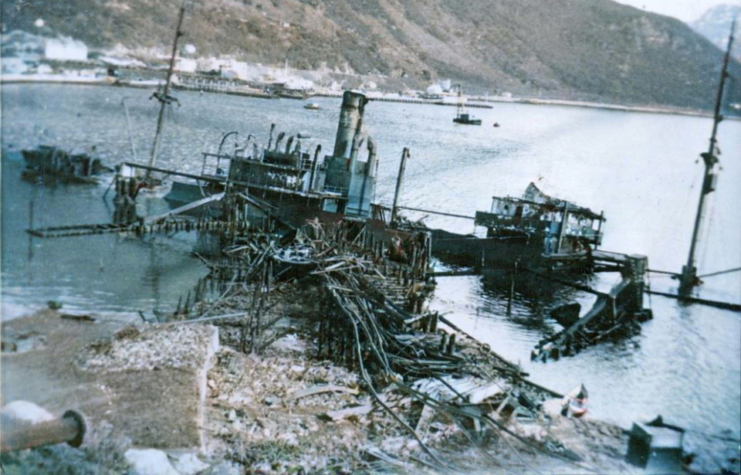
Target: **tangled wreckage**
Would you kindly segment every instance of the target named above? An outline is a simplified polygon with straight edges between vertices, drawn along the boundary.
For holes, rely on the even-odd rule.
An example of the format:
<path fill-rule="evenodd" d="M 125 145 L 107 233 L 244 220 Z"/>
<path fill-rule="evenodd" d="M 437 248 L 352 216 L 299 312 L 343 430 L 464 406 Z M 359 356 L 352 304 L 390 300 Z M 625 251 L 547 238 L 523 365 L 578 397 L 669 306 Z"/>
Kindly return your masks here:
<path fill-rule="evenodd" d="M 576 353 L 587 345 L 617 334 L 619 328 L 633 329 L 637 316 L 646 315 L 642 302 L 646 258 L 598 252 L 602 215 L 544 195 L 532 184 L 523 199 L 498 199 L 490 213 L 477 213 L 476 223 L 488 228 L 487 237 L 482 239 L 414 226 L 399 216 L 400 177 L 392 210 L 371 202 L 375 189 L 378 163 L 375 140 L 364 134 L 363 118 L 367 100 L 363 94 L 349 91 L 344 95 L 333 153 L 322 158 L 320 145 L 312 155 L 302 149 L 298 136 L 287 137 L 271 128 L 267 146 L 262 149 L 251 135 L 244 144 L 226 145 L 237 133 L 225 134 L 216 153 L 204 153 L 200 175 L 131 163 L 121 164 L 114 185 L 116 210 L 113 224 L 65 226 L 28 230 L 33 236 L 45 238 L 110 233 L 150 234 L 195 231 L 218 243 L 214 252 L 197 254 L 211 272 L 180 300 L 172 315 L 156 314 L 151 323 L 209 323 L 221 327 L 222 338 L 244 353 L 259 353 L 293 330 L 284 325 L 286 315 L 273 312 L 278 297 L 288 289 L 311 288 L 320 318 L 312 321 L 316 356 L 356 370 L 374 405 L 350 407 L 329 415 L 330 419 L 359 416 L 379 407 L 415 439 L 426 454 L 424 463 L 445 468 L 445 461 L 419 437 L 418 429 L 436 413 L 453 420 L 475 441 L 477 432 L 488 430 L 513 437 L 537 451 L 573 464 L 582 459 L 554 440 L 532 441 L 510 427 L 511 420 L 523 425 L 537 420 L 547 401 L 564 397 L 527 380 L 524 372 L 426 306 L 436 284 L 430 260 L 455 255 L 479 262 L 480 270 L 513 269 L 598 294 L 597 304 L 583 317 L 572 307 L 557 310 L 566 330 L 540 344 L 532 355 L 543 360 Z M 157 216 L 137 217 L 135 200 L 146 181 L 138 173 L 160 173 L 176 180 L 165 198 L 173 209 Z M 624 279 L 609 294 L 596 292 L 557 274 L 575 269 L 591 271 L 602 268 L 620 272 Z M 417 402 L 416 423 L 389 403 L 388 390 Z M 362 144 L 367 144 L 367 158 L 361 159 Z M 567 397 L 564 408 L 574 406 Z"/>
<path fill-rule="evenodd" d="M 335 471 L 389 469 L 452 471 L 465 464 L 470 454 L 445 444 L 457 433 L 504 471 L 537 472 L 516 450 L 494 458 L 486 442 L 518 442 L 525 453 L 537 453 L 567 464 L 558 471 L 623 472 L 625 467 L 602 464 L 621 452 L 621 429 L 587 420 L 563 430 L 561 415 L 577 419 L 587 411 L 588 390 L 581 385 L 565 397 L 527 380 L 524 372 L 426 306 L 436 284 L 431 259 L 469 263 L 477 273 L 503 276 L 513 295 L 516 279 L 526 278 L 570 287 L 597 297 L 585 314 L 577 303 L 560 306 L 551 313 L 564 330 L 539 342 L 530 357 L 543 361 L 572 355 L 589 345 L 631 332 L 652 315 L 643 306 L 647 257 L 601 251 L 603 214 L 545 194 L 531 183 L 521 198 L 495 197 L 489 212 L 476 212 L 475 224 L 486 229 L 485 238 L 427 228 L 400 217 L 398 201 L 408 149 L 404 150 L 392 209 L 373 203 L 378 163 L 375 141 L 363 133 L 363 115 L 368 101 L 362 93 L 345 92 L 335 144 L 331 155 L 303 151 L 299 134 L 287 138 L 272 125 L 266 148 L 251 135 L 240 145 L 236 132 L 225 134 L 216 153 L 204 153 L 200 174 L 154 167 L 170 84 L 185 7 L 181 8 L 165 92 L 153 95 L 161 104 L 157 133 L 149 166 L 126 162 L 116 169 L 114 223 L 59 226 L 28 230 L 33 237 L 45 238 L 112 233 L 142 235 L 193 231 L 217 245 L 209 253 L 195 253 L 210 270 L 169 314 L 142 315 L 143 325 L 120 328 L 109 340 L 96 340 L 82 348 L 77 331 L 97 319 L 87 315 L 54 314 L 50 325 L 67 334 L 66 344 L 44 345 L 46 337 L 23 328 L 26 322 L 11 322 L 12 336 L 39 351 L 20 351 L 17 342 L 3 339 L 3 352 L 19 353 L 10 362 L 30 371 L 42 367 L 35 358 L 46 350 L 58 379 L 83 380 L 76 388 L 103 388 L 106 395 L 88 401 L 95 421 L 112 412 L 110 394 L 128 385 L 128 395 L 150 385 L 162 399 L 162 381 L 173 384 L 167 398 L 199 400 L 186 408 L 198 417 L 181 417 L 154 404 L 152 395 L 131 398 L 131 409 L 115 422 L 152 447 L 169 437 L 179 447 L 218 439 L 228 446 L 227 456 L 251 468 L 255 463 L 254 443 L 272 442 L 279 431 L 281 440 L 319 436 L 313 415 L 330 424 L 348 421 L 377 440 L 402 432 L 415 450 L 390 450 L 391 444 L 366 444 L 352 462 L 301 464 L 301 468 Z M 657 459 L 667 458 L 672 464 L 671 474 L 681 470 L 683 430 L 659 420 L 633 426 L 627 459 L 650 470 Z M 3 453 L 57 442 L 78 446 L 89 428 L 81 413 L 69 411 L 59 419 L 49 418 L 31 429 L 7 426 L 3 410 Z M 112 171 L 90 156 L 44 147 L 23 152 L 28 164 L 25 176 L 51 176 L 78 183 L 95 183 L 99 174 Z M 715 189 L 715 138 L 726 71 L 724 66 L 709 153 L 703 155 L 706 171 L 689 259 L 680 277 L 685 293 L 699 284 L 693 256 L 706 195 Z M 176 178 L 166 199 L 173 209 L 157 216 L 138 217 L 136 203 L 140 190 L 162 182 L 152 174 Z M 595 272 L 618 272 L 621 280 L 606 293 L 589 288 L 579 276 Z M 276 343 L 301 332 L 305 336 L 302 357 L 292 359 Z M 304 403 L 313 397 L 330 398 L 339 395 L 342 409 Z M 290 431 L 275 430 L 276 421 L 250 412 L 291 420 Z M 230 348 L 218 353 L 216 365 L 207 366 L 220 340 Z M 272 463 L 265 471 L 296 472 L 298 468 Z M 272 352 L 273 360 L 259 362 L 250 357 Z M 355 448 L 344 440 L 344 427 L 336 447 Z M 289 379 L 306 387 L 286 391 Z M 100 337 L 102 326 L 90 326 L 86 330 Z M 477 123 L 461 113 L 459 123 Z M 506 466 L 512 454 L 521 460 Z M 611 442 L 600 446 L 600 433 Z M 574 430 L 582 437 L 574 444 Z M 364 143 L 368 154 L 360 159 Z"/>
<path fill-rule="evenodd" d="M 367 98 L 361 93 L 350 91 L 344 93 L 333 153 L 323 157 L 320 144 L 312 154 L 303 149 L 299 135 L 276 134 L 272 124 L 266 147 L 260 147 L 253 135 L 240 145 L 235 131 L 224 135 L 216 153 L 203 152 L 200 175 L 127 162 L 121 165 L 115 183 L 115 224 L 72 226 L 30 230 L 34 235 L 43 237 L 126 231 L 139 234 L 176 231 L 224 232 L 231 237 L 260 235 L 275 242 L 276 249 L 288 245 L 282 252 L 281 267 L 307 267 L 311 259 L 290 250 L 292 238 L 311 221 L 325 227 L 328 232 L 348 223 L 363 227 L 362 242 L 378 255 L 419 268 L 417 278 L 432 286 L 435 273 L 418 266 L 434 256 L 444 260 L 453 258 L 474 263 L 479 273 L 503 273 L 513 280 L 523 274 L 540 281 L 569 286 L 596 295 L 596 303 L 582 315 L 576 303 L 560 307 L 551 314 L 565 329 L 540 343 L 531 356 L 543 360 L 574 354 L 590 344 L 638 330 L 638 323 L 652 317 L 650 311 L 642 307 L 648 258 L 600 251 L 604 215 L 544 194 L 532 183 L 521 198 L 494 198 L 490 212 L 476 212 L 475 223 L 487 229 L 486 237 L 461 235 L 416 225 L 400 217 L 398 202 L 408 150 L 404 151 L 392 210 L 371 202 L 375 192 L 378 163 L 376 142 L 364 132 L 363 122 Z M 135 205 L 137 194 L 153 173 L 161 173 L 175 180 L 165 199 L 173 209 L 159 216 L 137 218 Z M 598 292 L 570 277 L 596 271 L 619 272 L 623 279 L 608 292 Z M 220 273 L 241 275 L 248 271 L 233 263 L 233 254 L 225 268 L 211 268 Z M 364 160 L 361 156 L 364 143 L 368 151 Z"/>

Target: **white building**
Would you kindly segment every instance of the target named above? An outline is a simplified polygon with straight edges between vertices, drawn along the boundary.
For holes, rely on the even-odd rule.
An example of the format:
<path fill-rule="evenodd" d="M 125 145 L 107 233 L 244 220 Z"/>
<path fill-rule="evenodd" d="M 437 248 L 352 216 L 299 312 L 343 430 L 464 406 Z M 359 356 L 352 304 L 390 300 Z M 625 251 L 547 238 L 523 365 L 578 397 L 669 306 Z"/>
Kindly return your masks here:
<path fill-rule="evenodd" d="M 426 89 L 426 93 L 429 94 L 438 94 L 438 95 L 443 93 L 443 87 L 439 84 L 433 84 Z"/>
<path fill-rule="evenodd" d="M 192 73 L 196 72 L 198 66 L 198 62 L 194 59 L 180 57 L 176 59 L 175 70 L 182 72 L 187 72 Z"/>
<path fill-rule="evenodd" d="M 236 76 L 238 78 L 244 80 L 248 79 L 249 73 L 249 67 L 247 63 L 241 61 L 231 60 L 229 66 L 228 71 L 232 71 Z"/>
<path fill-rule="evenodd" d="M 285 85 L 287 88 L 295 90 L 309 90 L 313 89 L 315 85 L 314 82 L 301 78 L 293 77 L 286 80 Z"/>
<path fill-rule="evenodd" d="M 88 48 L 83 42 L 69 38 L 63 38 L 56 39 L 46 39 L 44 45 L 44 57 L 47 59 L 65 61 L 86 61 L 88 57 Z"/>

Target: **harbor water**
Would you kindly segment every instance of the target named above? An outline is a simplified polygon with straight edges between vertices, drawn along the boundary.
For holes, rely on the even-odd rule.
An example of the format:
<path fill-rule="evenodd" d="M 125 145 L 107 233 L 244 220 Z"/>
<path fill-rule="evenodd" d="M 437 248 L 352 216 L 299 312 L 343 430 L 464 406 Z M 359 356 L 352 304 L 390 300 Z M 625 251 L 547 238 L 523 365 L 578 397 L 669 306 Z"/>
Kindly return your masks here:
<path fill-rule="evenodd" d="M 648 255 L 650 268 L 678 272 L 686 260 L 703 168 L 698 154 L 707 150 L 712 121 L 708 118 L 506 103 L 470 112 L 484 121 L 482 126 L 453 125 L 454 107 L 373 102 L 366 109 L 365 123 L 378 144 L 380 164 L 376 202 L 391 203 L 403 146 L 411 149 L 401 200 L 402 205 L 470 216 L 477 210 L 488 210 L 492 196 L 519 196 L 531 181 L 548 194 L 573 201 L 607 215 L 603 250 Z M 108 165 L 133 160 L 122 101 L 127 98 L 138 162 L 147 163 L 158 105 L 148 90 L 55 85 L 2 85 L 2 307 L 4 320 L 53 300 L 72 308 L 91 311 L 172 311 L 180 298 L 206 273 L 193 251 L 194 238 L 183 235 L 141 238 L 107 235 L 47 240 L 29 239 L 25 228 L 110 221 L 111 193 L 101 200 L 108 183 L 97 186 L 44 186 L 20 180 L 22 164 L 17 151 L 42 144 L 95 151 Z M 659 415 L 696 433 L 739 439 L 741 431 L 741 316 L 734 312 L 645 296 L 655 316 L 634 337 L 589 348 L 577 356 L 546 364 L 529 362 L 530 350 L 545 336 L 561 328 L 547 314 L 553 306 L 575 300 L 588 307 L 592 296 L 566 289 L 541 299 L 517 288 L 512 314 L 507 316 L 507 292 L 478 277 L 440 277 L 432 306 L 467 332 L 490 344 L 497 353 L 520 364 L 534 381 L 563 393 L 583 382 L 590 391 L 590 414 L 628 427 L 636 419 Z M 158 166 L 200 173 L 202 151 L 214 151 L 223 132 L 238 131 L 242 141 L 250 134 L 266 144 L 271 122 L 278 132 L 310 134 L 301 146 L 331 150 L 339 111 L 339 99 L 315 99 L 322 110 L 304 110 L 302 101 L 258 99 L 178 91 L 180 104 L 169 111 Z M 706 213 L 698 254 L 699 275 L 741 266 L 741 133 L 739 120 L 720 124 L 721 176 Z M 741 272 L 706 278 L 700 294 L 707 299 L 741 302 Z M 476 231 L 471 220 L 408 212 L 407 216 L 447 230 L 467 233 Z M 159 196 L 140 199 L 141 215 L 165 209 Z M 677 281 L 652 273 L 650 283 L 653 289 L 676 289 Z M 608 289 L 616 276 L 594 276 L 592 285 Z M 713 443 L 694 439 L 688 434 L 690 444 Z"/>

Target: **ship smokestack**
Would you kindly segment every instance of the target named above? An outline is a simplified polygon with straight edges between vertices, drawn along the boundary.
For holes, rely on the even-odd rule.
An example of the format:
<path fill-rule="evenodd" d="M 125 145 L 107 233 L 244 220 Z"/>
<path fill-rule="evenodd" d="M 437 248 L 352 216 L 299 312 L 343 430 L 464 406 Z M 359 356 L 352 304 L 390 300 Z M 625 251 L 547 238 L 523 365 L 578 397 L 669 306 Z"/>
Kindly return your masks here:
<path fill-rule="evenodd" d="M 269 151 L 272 145 L 273 137 L 273 133 L 275 128 L 275 124 L 273 123 L 271 123 L 270 131 L 269 140 L 267 148 Z"/>
<path fill-rule="evenodd" d="M 285 151 L 286 154 L 290 153 L 292 144 L 294 139 L 294 136 L 290 136 L 287 141 Z"/>
<path fill-rule="evenodd" d="M 369 153 L 368 158 L 368 162 L 366 174 L 371 177 L 375 176 L 376 168 L 376 155 L 377 151 L 376 144 L 375 140 L 369 136 L 368 139 L 367 148 Z"/>
<path fill-rule="evenodd" d="M 275 149 L 273 149 L 277 152 L 278 151 L 280 142 L 282 141 L 285 136 L 285 132 L 280 132 L 277 138 L 275 145 Z"/>
<path fill-rule="evenodd" d="M 365 105 L 368 101 L 365 95 L 361 93 L 352 91 L 345 91 L 343 98 L 333 156 L 339 157 L 349 158 L 350 149 L 353 145 L 353 141 L 360 131 L 358 126 L 362 125 L 362 119 Z"/>

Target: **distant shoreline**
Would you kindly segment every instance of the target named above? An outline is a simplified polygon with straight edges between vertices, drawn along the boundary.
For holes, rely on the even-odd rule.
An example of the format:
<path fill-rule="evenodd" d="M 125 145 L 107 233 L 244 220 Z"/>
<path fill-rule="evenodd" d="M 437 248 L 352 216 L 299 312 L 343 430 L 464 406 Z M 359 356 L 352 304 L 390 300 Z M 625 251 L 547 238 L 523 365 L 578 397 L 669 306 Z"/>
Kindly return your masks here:
<path fill-rule="evenodd" d="M 529 105 L 541 105 L 556 106 L 575 107 L 606 110 L 620 112 L 628 112 L 671 115 L 689 116 L 694 117 L 712 118 L 713 114 L 710 112 L 698 110 L 691 110 L 666 106 L 633 106 L 581 101 L 549 99 L 514 98 L 510 100 L 488 99 L 493 102 L 510 102 Z M 726 117 L 729 119 L 741 120 L 741 117 Z"/>
<path fill-rule="evenodd" d="M 649 106 L 621 105 L 595 102 L 552 99 L 528 98 L 469 97 L 468 107 L 490 108 L 492 103 L 503 103 L 548 106 L 572 107 L 605 110 L 609 111 L 671 115 L 694 117 L 711 118 L 713 113 L 707 111 L 691 110 L 666 106 Z M 148 82 L 115 82 L 107 78 L 82 78 L 55 76 L 41 77 L 23 77 L 17 76 L 9 78 L 0 76 L 0 85 L 39 84 L 76 85 L 140 88 L 155 88 L 155 84 Z M 400 97 L 371 97 L 369 99 L 381 102 L 397 102 L 410 104 L 455 105 L 437 101 Z M 253 92 L 208 90 L 204 88 L 203 92 L 260 98 L 271 98 L 268 96 Z M 341 93 L 326 91 L 320 91 L 310 97 L 320 97 L 341 98 Z M 727 120 L 741 120 L 741 116 L 723 117 Z"/>

